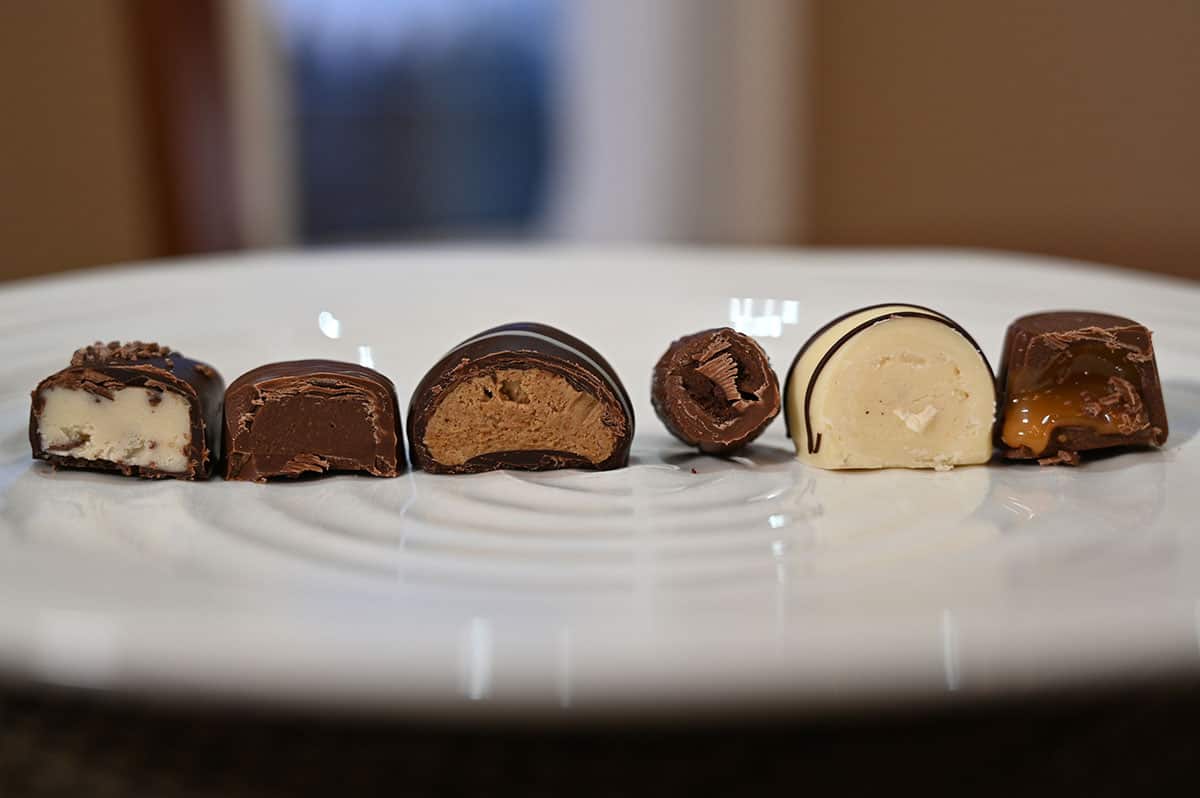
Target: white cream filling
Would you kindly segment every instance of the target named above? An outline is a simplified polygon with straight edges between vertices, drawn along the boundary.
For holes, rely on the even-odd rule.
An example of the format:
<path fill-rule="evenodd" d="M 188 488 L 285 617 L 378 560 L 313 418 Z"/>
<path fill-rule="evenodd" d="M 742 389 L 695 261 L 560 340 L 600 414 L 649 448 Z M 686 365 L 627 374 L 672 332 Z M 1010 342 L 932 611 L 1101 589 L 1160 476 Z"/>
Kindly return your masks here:
<path fill-rule="evenodd" d="M 188 469 L 187 449 L 191 438 L 189 404 L 181 395 L 135 387 L 115 390 L 111 400 L 82 390 L 53 387 L 40 392 L 44 403 L 38 426 L 42 448 L 51 453 L 88 460 L 105 460 L 129 466 L 150 466 L 166 472 L 181 473 Z"/>
<path fill-rule="evenodd" d="M 808 408 L 816 451 L 809 452 L 804 397 L 821 358 L 845 335 L 858 326 L 890 312 L 914 310 L 906 305 L 864 311 L 849 317 L 814 340 L 793 371 L 788 396 L 791 430 L 799 459 L 820 467 L 862 469 L 896 467 L 947 470 L 957 465 L 987 462 L 991 455 L 991 431 L 995 410 L 992 376 L 983 359 L 963 335 L 935 319 L 904 317 L 884 319 L 861 330 L 835 351 L 813 381 Z"/>

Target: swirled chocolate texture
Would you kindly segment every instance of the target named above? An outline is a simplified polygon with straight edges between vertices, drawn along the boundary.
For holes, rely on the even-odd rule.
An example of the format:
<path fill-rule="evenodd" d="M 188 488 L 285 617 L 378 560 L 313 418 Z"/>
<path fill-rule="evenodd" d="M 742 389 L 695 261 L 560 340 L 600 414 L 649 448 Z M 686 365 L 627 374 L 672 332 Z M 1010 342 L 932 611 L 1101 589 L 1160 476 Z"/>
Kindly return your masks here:
<path fill-rule="evenodd" d="M 996 406 L 995 383 L 991 368 L 975 341 L 960 325 L 937 311 L 907 303 L 871 306 L 840 316 L 816 332 L 796 355 L 785 384 L 785 410 L 788 429 L 800 460 L 826 469 L 927 468 L 946 470 L 956 466 L 988 462 L 992 454 L 992 435 Z"/>
<path fill-rule="evenodd" d="M 214 368 L 157 343 L 129 342 L 96 343 L 75 351 L 69 366 L 41 381 L 32 393 L 29 433 L 33 456 L 59 467 L 113 471 L 129 476 L 151 478 L 208 479 L 220 454 L 220 428 L 224 382 Z"/>
<path fill-rule="evenodd" d="M 289 478 L 331 472 L 361 472 L 380 477 L 396 477 L 403 469 L 403 445 L 399 425 L 398 402 L 393 384 L 387 377 L 370 368 L 347 362 L 313 359 L 266 364 L 243 375 L 230 384 L 225 401 L 226 479 L 261 482 L 277 477 Z"/>
<path fill-rule="evenodd" d="M 1008 328 L 1001 367 L 1002 415 L 996 439 L 1007 459 L 1037 459 L 1044 464 L 1077 464 L 1081 452 L 1115 447 L 1163 445 L 1167 439 L 1168 423 L 1149 329 L 1125 317 L 1082 311 L 1060 311 L 1032 314 L 1018 319 Z"/>
<path fill-rule="evenodd" d="M 734 452 L 757 438 L 780 412 L 780 393 L 778 381 L 765 352 L 755 340 L 730 328 L 716 328 L 695 333 L 674 341 L 656 364 L 652 377 L 651 400 L 657 415 L 669 431 L 682 441 L 707 453 L 722 455 Z"/>
<path fill-rule="evenodd" d="M 483 331 L 455 347 L 432 367 L 413 393 L 407 421 L 412 463 L 428 472 L 448 474 L 474 473 L 499 469 L 538 470 L 573 468 L 604 470 L 626 466 L 634 431 L 634 415 L 627 392 L 609 363 L 589 345 L 553 327 L 532 323 L 514 323 Z"/>

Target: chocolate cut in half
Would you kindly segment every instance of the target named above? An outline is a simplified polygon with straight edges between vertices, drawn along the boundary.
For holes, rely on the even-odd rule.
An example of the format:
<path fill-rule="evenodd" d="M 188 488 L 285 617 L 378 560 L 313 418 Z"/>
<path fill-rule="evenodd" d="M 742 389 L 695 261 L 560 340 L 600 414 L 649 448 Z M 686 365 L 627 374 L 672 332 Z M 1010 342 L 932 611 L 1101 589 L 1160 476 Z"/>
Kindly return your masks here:
<path fill-rule="evenodd" d="M 75 351 L 69 366 L 45 378 L 33 389 L 29 433 L 33 457 L 60 467 L 121 472 L 127 476 L 192 480 L 209 478 L 220 453 L 220 426 L 224 382 L 216 370 L 157 343 L 97 343 Z"/>
<path fill-rule="evenodd" d="M 785 420 L 800 461 L 828 469 L 923 468 L 946 470 L 955 466 L 988 462 L 992 453 L 992 434 L 996 405 L 995 382 L 991 367 L 973 338 L 959 325 L 941 313 L 922 306 L 896 303 L 865 307 L 834 319 L 814 334 L 796 356 L 785 382 Z"/>
<path fill-rule="evenodd" d="M 373 369 L 348 362 L 312 359 L 265 364 L 240 376 L 229 387 L 225 399 L 226 479 L 261 482 L 274 477 L 292 477 L 330 472 L 361 472 L 380 477 L 395 477 L 403 470 L 403 445 L 397 396 L 392 381 Z"/>
<path fill-rule="evenodd" d="M 656 364 L 652 376 L 651 401 L 657 415 L 669 431 L 682 441 L 707 453 L 722 455 L 732 453 L 757 438 L 779 413 L 781 402 L 778 380 L 763 348 L 752 338 L 727 327 L 706 330 L 685 336 L 673 342 Z"/>
<path fill-rule="evenodd" d="M 1032 314 L 1017 319 L 1008 327 L 1001 366 L 1002 414 L 996 437 L 1005 457 L 1013 459 L 1036 459 L 1045 464 L 1078 464 L 1080 452 L 1124 446 L 1163 446 L 1168 436 L 1168 422 L 1149 329 L 1125 317 L 1085 311 L 1056 311 Z"/>
<path fill-rule="evenodd" d="M 597 351 L 578 339 L 552 327 L 534 323 L 513 323 L 486 330 L 457 345 L 431 368 L 412 395 L 406 420 L 413 465 L 430 472 L 448 474 L 474 473 L 499 469 L 538 470 L 573 468 L 604 470 L 626 466 L 634 432 L 634 415 L 630 399 L 615 371 Z"/>

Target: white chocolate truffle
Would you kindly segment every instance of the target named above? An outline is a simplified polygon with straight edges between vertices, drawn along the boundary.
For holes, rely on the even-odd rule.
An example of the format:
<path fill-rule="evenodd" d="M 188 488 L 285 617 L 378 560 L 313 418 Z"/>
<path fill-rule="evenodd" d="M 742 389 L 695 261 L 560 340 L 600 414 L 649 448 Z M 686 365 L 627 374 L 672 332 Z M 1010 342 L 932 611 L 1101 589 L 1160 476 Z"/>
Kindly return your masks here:
<path fill-rule="evenodd" d="M 826 469 L 929 468 L 946 471 L 954 466 L 987 462 L 991 456 L 996 403 L 994 378 L 988 362 L 968 333 L 944 315 L 919 305 L 893 304 L 865 308 L 838 318 L 812 336 L 796 357 L 786 382 L 785 408 L 788 431 L 801 461 Z"/>

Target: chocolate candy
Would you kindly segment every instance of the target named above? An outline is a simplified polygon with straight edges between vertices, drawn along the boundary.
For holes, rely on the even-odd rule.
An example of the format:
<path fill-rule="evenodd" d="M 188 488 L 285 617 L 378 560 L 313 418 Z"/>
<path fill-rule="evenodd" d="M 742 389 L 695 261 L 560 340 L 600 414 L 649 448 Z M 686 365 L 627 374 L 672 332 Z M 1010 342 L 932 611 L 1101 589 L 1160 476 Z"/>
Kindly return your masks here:
<path fill-rule="evenodd" d="M 1077 464 L 1082 451 L 1133 445 L 1161 446 L 1167 439 L 1168 425 L 1149 329 L 1129 319 L 1101 313 L 1073 311 L 1035 313 L 1018 319 L 1008 328 L 1001 365 L 1003 410 L 996 436 L 1006 458 L 1038 460 L 1044 464 Z"/>
<path fill-rule="evenodd" d="M 656 413 L 670 432 L 682 441 L 707 453 L 728 455 L 758 437 L 780 411 L 780 393 L 777 379 L 762 348 L 753 339 L 730 328 L 716 328 L 685 336 L 673 342 L 654 367 L 651 398 Z"/>
<path fill-rule="evenodd" d="M 234 381 L 225 394 L 226 479 L 262 482 L 272 477 L 297 477 L 303 474 L 336 471 L 364 472 L 378 477 L 397 477 L 403 466 L 398 404 L 393 382 L 373 369 L 346 362 L 313 359 L 268 364 L 249 371 Z"/>
<path fill-rule="evenodd" d="M 587 344 L 553 327 L 531 323 L 514 323 L 486 330 L 456 346 L 430 369 L 412 395 L 407 421 L 413 465 L 435 473 L 474 473 L 498 469 L 543 470 L 563 468 L 613 469 L 626 466 L 634 431 L 633 409 L 624 387 L 608 362 Z"/>
<path fill-rule="evenodd" d="M 214 369 L 157 343 L 98 343 L 75 351 L 69 366 L 41 381 L 33 391 L 29 431 L 33 457 L 60 467 L 116 471 L 128 476 L 153 478 L 202 479 L 209 477 L 220 452 L 219 435 L 224 382 Z"/>
<path fill-rule="evenodd" d="M 796 356 L 785 383 L 785 419 L 800 460 L 823 468 L 846 469 L 898 467 L 948 469 L 956 465 L 988 462 L 992 452 L 992 431 L 996 402 L 994 379 L 990 366 L 974 340 L 961 326 L 934 310 L 904 303 L 866 307 L 835 319 L 813 335 Z"/>

